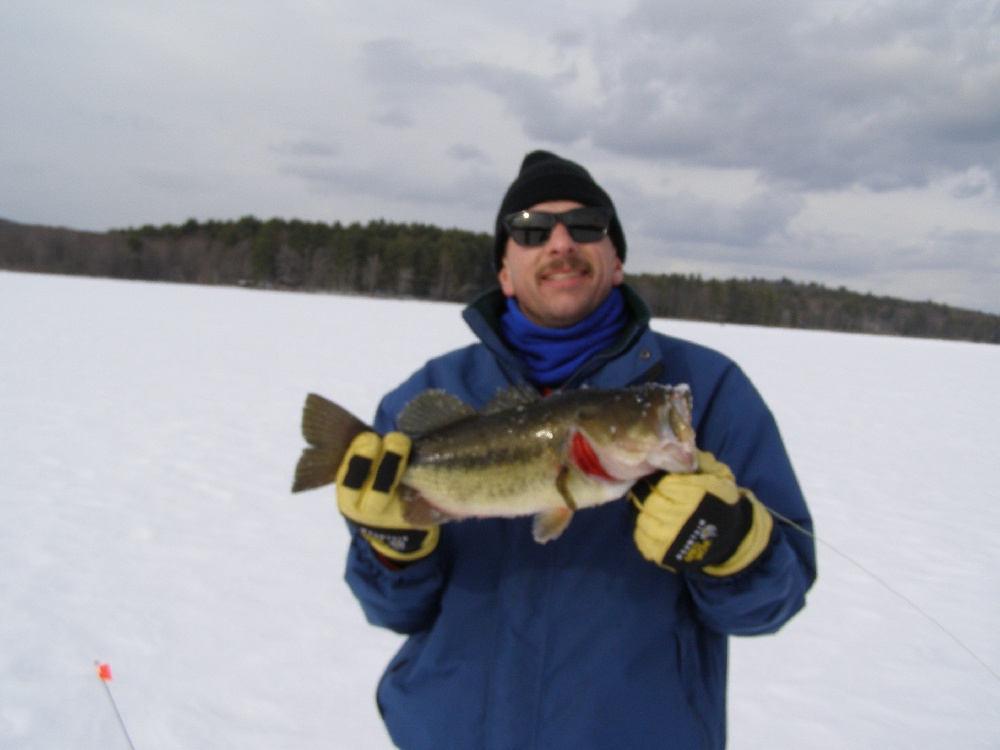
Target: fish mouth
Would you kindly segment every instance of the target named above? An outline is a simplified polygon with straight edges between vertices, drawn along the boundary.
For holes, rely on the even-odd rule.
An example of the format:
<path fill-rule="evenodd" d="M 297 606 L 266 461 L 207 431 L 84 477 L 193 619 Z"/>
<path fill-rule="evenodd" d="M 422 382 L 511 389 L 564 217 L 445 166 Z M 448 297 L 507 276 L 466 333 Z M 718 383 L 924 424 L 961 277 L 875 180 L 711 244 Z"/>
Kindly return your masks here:
<path fill-rule="evenodd" d="M 696 447 L 680 444 L 669 440 L 659 447 L 658 454 L 652 462 L 656 467 L 665 471 L 677 473 L 692 473 L 698 470 L 698 455 Z"/>

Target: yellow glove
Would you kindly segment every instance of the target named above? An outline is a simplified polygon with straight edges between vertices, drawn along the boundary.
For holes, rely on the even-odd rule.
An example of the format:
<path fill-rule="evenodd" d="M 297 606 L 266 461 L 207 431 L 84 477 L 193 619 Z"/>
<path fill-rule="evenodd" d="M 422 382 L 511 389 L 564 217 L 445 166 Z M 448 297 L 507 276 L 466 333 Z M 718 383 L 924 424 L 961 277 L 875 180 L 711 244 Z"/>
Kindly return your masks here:
<path fill-rule="evenodd" d="M 737 487 L 732 471 L 710 453 L 699 451 L 699 472 L 694 474 L 655 474 L 638 481 L 628 495 L 638 512 L 633 539 L 643 557 L 671 570 L 698 569 L 715 576 L 727 576 L 741 571 L 758 558 L 768 544 L 773 526 L 772 516 L 750 490 Z"/>
<path fill-rule="evenodd" d="M 404 520 L 402 502 L 397 488 L 410 453 L 411 439 L 402 432 L 390 432 L 383 438 L 371 431 L 359 434 L 351 443 L 338 470 L 336 481 L 338 509 L 352 523 L 378 554 L 394 562 L 408 563 L 427 556 L 436 547 L 440 534 L 440 527 L 418 528 Z"/>

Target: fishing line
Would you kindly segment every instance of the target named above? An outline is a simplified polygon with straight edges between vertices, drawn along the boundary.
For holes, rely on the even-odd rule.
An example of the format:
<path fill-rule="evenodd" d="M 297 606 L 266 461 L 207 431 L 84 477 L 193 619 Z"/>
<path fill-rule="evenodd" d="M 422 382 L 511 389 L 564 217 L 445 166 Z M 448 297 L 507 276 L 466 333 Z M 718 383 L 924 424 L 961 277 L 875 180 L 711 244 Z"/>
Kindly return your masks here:
<path fill-rule="evenodd" d="M 938 620 L 910 598 L 895 588 L 882 578 L 859 562 L 807 529 L 768 506 L 770 513 L 782 522 L 830 550 L 856 567 L 884 588 L 895 595 L 940 630 L 991 674 L 1000 683 L 1000 674 L 996 671 L 968 646 Z"/>

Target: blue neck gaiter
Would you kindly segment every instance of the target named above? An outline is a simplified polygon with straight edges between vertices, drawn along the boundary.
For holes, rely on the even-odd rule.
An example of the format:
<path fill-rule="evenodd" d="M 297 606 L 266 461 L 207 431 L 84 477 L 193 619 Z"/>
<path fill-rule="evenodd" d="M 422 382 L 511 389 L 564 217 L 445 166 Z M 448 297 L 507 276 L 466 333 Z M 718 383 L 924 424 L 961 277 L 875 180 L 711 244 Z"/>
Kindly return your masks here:
<path fill-rule="evenodd" d="M 627 322 L 623 296 L 616 286 L 607 299 L 590 315 L 573 326 L 555 329 L 538 326 L 526 317 L 513 297 L 507 297 L 507 310 L 500 319 L 502 332 L 508 344 L 528 367 L 530 378 L 538 386 L 555 387 L 561 384 L 590 357 L 614 344 Z"/>

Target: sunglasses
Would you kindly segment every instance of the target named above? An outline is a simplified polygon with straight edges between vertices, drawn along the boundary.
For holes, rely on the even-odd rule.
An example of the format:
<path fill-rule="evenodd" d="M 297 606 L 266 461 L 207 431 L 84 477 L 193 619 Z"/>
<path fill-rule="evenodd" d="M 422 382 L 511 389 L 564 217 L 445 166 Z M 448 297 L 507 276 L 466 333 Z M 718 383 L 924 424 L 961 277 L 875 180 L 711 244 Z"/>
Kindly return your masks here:
<path fill-rule="evenodd" d="M 596 207 L 582 207 L 559 213 L 532 210 L 518 211 L 504 216 L 503 224 L 508 234 L 517 245 L 525 247 L 536 247 L 546 244 L 557 222 L 563 224 L 574 241 L 582 243 L 598 242 L 608 234 L 613 212 L 608 209 Z"/>

